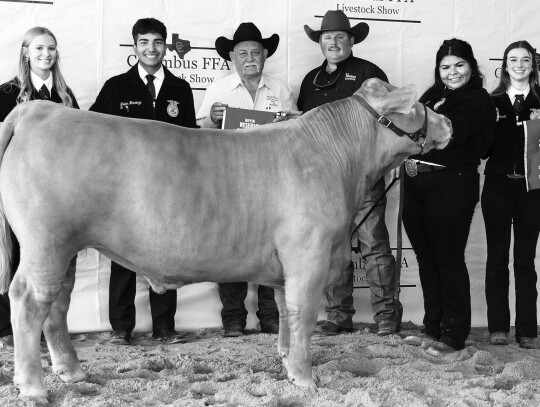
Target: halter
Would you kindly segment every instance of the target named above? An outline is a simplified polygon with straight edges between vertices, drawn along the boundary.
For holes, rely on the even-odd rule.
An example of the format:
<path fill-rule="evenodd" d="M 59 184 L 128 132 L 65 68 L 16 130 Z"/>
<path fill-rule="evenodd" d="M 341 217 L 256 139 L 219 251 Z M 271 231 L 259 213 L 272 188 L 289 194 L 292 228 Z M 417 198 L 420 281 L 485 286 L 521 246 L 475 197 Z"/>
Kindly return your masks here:
<path fill-rule="evenodd" d="M 427 140 L 427 108 L 423 104 L 425 116 L 423 125 L 420 129 L 412 133 L 407 132 L 401 129 L 394 124 L 391 120 L 384 116 L 377 113 L 369 104 L 364 98 L 358 95 L 354 94 L 353 97 L 359 101 L 366 110 L 372 114 L 376 119 L 378 123 L 391 130 L 400 137 L 406 136 L 416 143 L 419 143 L 420 138 L 423 138 L 424 140 L 419 146 L 421 150 L 419 154 L 424 154 L 424 150 L 425 144 Z"/>

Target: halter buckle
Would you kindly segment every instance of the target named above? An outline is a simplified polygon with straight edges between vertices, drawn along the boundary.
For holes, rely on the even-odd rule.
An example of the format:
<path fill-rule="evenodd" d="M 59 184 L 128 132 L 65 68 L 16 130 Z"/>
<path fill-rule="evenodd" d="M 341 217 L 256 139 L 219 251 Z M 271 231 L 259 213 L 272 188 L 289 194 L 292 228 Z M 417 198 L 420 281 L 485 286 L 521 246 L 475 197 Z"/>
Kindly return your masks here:
<path fill-rule="evenodd" d="M 390 120 L 384 116 L 380 116 L 377 120 L 378 122 L 386 128 L 387 128 L 392 124 L 391 120 Z"/>

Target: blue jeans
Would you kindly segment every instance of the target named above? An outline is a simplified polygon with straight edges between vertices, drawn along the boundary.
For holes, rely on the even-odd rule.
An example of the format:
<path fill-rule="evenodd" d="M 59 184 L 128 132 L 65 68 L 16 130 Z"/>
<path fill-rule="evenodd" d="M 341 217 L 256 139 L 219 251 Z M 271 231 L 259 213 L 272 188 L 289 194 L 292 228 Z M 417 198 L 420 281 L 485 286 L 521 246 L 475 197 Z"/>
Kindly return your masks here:
<path fill-rule="evenodd" d="M 394 298 L 395 288 L 395 260 L 391 252 L 388 233 L 385 222 L 386 197 L 383 197 L 369 216 L 358 230 L 358 237 L 362 256 L 365 262 L 366 280 L 370 288 L 371 293 L 370 300 L 375 322 L 389 321 L 397 323 L 397 311 L 398 305 Z M 354 267 L 352 261 L 347 268 L 342 272 L 336 284 L 327 288 L 325 292 L 328 303 L 326 310 L 328 314 L 327 319 L 339 325 L 347 326 L 352 324 L 352 316 L 355 312 L 353 304 L 354 274 Z M 381 178 L 371 189 L 355 218 L 355 223 L 359 222 L 373 206 L 377 200 L 384 192 L 385 187 L 384 178 Z"/>

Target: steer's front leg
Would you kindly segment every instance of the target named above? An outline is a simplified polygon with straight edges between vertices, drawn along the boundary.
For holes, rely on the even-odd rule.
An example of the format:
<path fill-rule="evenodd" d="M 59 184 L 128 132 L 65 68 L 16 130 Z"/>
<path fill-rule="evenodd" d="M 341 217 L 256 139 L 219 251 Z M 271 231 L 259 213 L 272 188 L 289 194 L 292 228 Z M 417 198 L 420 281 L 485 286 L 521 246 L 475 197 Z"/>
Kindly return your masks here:
<path fill-rule="evenodd" d="M 286 308 L 284 287 L 276 288 L 275 287 L 274 292 L 275 300 L 278 308 L 280 319 L 278 341 L 278 354 L 283 360 L 285 365 L 286 358 L 289 354 L 290 342 L 290 333 L 287 308 Z"/>

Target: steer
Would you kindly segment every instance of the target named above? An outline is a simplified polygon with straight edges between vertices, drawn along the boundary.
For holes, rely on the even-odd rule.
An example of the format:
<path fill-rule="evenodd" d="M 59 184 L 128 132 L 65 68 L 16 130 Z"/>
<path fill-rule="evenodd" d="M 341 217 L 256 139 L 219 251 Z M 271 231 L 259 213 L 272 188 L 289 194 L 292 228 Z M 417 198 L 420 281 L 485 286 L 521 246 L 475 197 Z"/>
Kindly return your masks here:
<path fill-rule="evenodd" d="M 15 382 L 22 396 L 47 401 L 40 356 L 40 332 L 44 331 L 54 371 L 67 383 L 86 379 L 69 336 L 66 318 L 75 277 L 74 257 L 82 248 L 93 247 L 116 262 L 144 276 L 157 293 L 195 282 L 250 281 L 274 287 L 280 316 L 278 350 L 291 381 L 300 386 L 314 386 L 309 346 L 323 289 L 334 283 L 351 258 L 350 238 L 354 217 L 372 185 L 409 155 L 445 147 L 451 136 L 450 121 L 416 102 L 416 90 L 411 84 L 400 89 L 376 79 L 366 81 L 354 96 L 319 107 L 294 120 L 243 130 L 189 129 L 154 121 L 130 119 L 81 111 L 41 101 L 20 104 L 7 118 L 0 133 L 0 204 L 1 289 L 10 291 L 15 349 Z M 9 287 L 10 226 L 18 238 L 21 248 L 20 265 Z M 391 131 L 393 125 L 409 134 L 428 126 L 417 142 Z M 370 112 L 360 102 L 362 98 L 376 111 Z M 395 124 L 383 118 L 378 123 L 374 115 L 383 114 Z"/>

